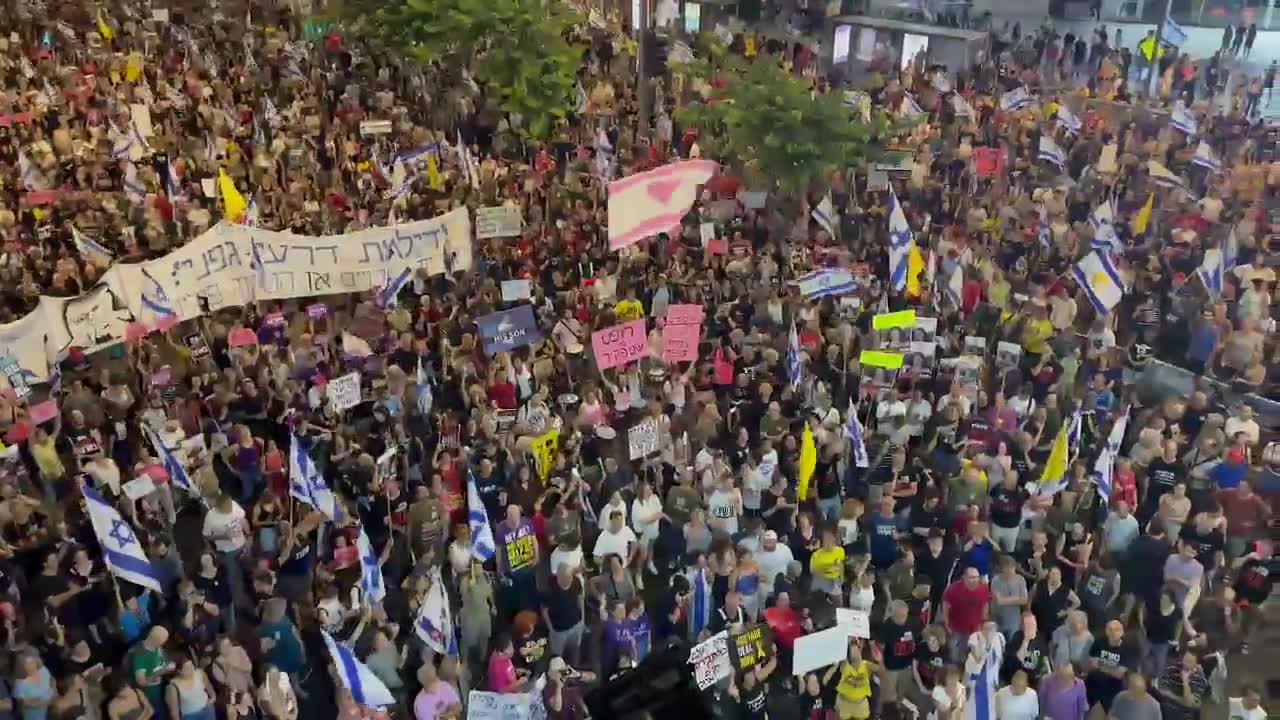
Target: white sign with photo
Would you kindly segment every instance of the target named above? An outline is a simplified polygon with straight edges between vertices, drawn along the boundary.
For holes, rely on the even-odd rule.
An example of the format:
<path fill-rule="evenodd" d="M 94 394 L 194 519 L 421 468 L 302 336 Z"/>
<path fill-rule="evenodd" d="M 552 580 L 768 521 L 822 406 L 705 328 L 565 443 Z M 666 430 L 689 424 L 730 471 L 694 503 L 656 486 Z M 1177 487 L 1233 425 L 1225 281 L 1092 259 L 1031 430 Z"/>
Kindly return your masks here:
<path fill-rule="evenodd" d="M 545 720 L 546 714 L 540 692 L 518 693 L 500 693 L 481 691 L 471 691 L 468 697 L 467 720 Z"/>
<path fill-rule="evenodd" d="M 1008 368 L 1015 367 L 1020 363 L 1022 355 L 1022 347 L 1016 343 L 1001 341 L 997 346 L 995 363 L 998 368 Z"/>
<path fill-rule="evenodd" d="M 632 427 L 628 431 L 629 457 L 633 460 L 642 458 L 658 450 L 658 426 L 656 420 L 650 419 Z"/>
<path fill-rule="evenodd" d="M 866 639 L 870 639 L 870 624 L 869 615 L 866 611 L 848 608 L 836 608 L 836 620 L 837 626 L 848 627 L 851 636 Z"/>
<path fill-rule="evenodd" d="M 475 221 L 476 235 L 477 239 L 519 236 L 522 230 L 522 214 L 518 207 L 497 206 L 476 209 Z"/>
<path fill-rule="evenodd" d="M 327 388 L 327 395 L 335 411 L 341 412 L 361 403 L 360 372 L 354 372 L 329 381 Z"/>
<path fill-rule="evenodd" d="M 501 288 L 502 300 L 505 302 L 512 302 L 527 299 L 531 297 L 531 281 L 527 279 L 518 279 L 502 281 Z"/>

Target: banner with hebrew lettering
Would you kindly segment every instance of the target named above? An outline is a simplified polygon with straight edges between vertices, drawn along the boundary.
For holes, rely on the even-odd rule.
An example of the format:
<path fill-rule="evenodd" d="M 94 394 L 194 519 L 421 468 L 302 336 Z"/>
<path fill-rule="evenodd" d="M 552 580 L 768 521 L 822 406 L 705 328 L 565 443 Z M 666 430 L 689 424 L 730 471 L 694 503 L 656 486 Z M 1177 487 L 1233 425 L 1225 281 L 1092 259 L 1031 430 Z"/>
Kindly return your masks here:
<path fill-rule="evenodd" d="M 598 367 L 602 370 L 624 365 L 649 355 L 646 331 L 646 323 L 643 319 L 617 325 L 592 333 L 592 346 Z"/>
<path fill-rule="evenodd" d="M 472 268 L 471 223 L 467 209 L 460 208 L 433 219 L 333 236 L 310 237 L 222 223 L 163 258 L 137 264 L 116 264 L 105 273 L 102 280 L 85 294 L 72 298 L 42 297 L 36 310 L 20 320 L 0 326 L 0 347 L 15 358 L 28 382 L 43 382 L 49 378 L 49 367 L 73 346 L 91 352 L 125 340 L 130 327 L 152 328 L 200 316 L 204 302 L 211 311 L 261 300 L 278 300 L 373 290 L 408 268 L 424 268 L 431 274 Z M 0 388 L 8 385 L 7 379 L 0 377 Z"/>

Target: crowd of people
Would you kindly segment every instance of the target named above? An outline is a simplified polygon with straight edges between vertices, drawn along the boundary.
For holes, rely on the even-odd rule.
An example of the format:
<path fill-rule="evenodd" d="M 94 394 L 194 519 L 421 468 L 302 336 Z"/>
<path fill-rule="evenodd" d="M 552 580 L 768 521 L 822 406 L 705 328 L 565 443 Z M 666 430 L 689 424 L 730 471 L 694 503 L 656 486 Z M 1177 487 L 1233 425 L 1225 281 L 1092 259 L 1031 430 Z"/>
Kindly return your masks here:
<path fill-rule="evenodd" d="M 755 197 L 728 157 L 677 229 L 613 252 L 607 230 L 608 181 L 706 153 L 676 108 L 701 100 L 690 84 L 661 80 L 652 137 L 637 137 L 633 48 L 611 30 L 584 24 L 573 40 L 582 50 L 581 101 L 554 141 L 534 148 L 470 75 L 402 62 L 394 53 L 306 21 L 299 3 L 154 12 L 149 4 L 16 3 L 6 23 L 2 172 L 0 321 L 16 321 L 45 297 L 88 292 L 111 261 L 140 262 L 180 247 L 222 219 L 215 184 L 221 174 L 252 197 L 253 225 L 305 235 L 337 234 L 500 204 L 521 209 L 522 235 L 476 241 L 472 270 L 416 276 L 396 294 L 303 298 L 224 309 L 97 352 L 63 352 L 50 385 L 6 389 L 0 399 L 1 715 L 33 720 L 272 718 L 483 718 L 495 694 L 532 717 L 586 718 L 588 691 L 643 667 L 647 656 L 766 626 L 770 646 L 750 669 L 717 674 L 702 691 L 707 714 L 740 719 L 1084 720 L 1095 706 L 1117 720 L 1264 716 L 1261 685 L 1226 681 L 1228 660 L 1247 654 L 1272 586 L 1274 500 L 1280 488 L 1261 413 L 1277 394 L 1270 201 L 1280 180 L 1270 128 L 1254 118 L 1264 76 L 1248 77 L 1224 54 L 1201 83 L 1198 65 L 1167 52 L 1156 98 L 1141 101 L 1142 53 L 1108 34 L 993 33 L 992 52 L 958 73 L 886 54 L 889 71 L 865 89 L 872 106 L 916 121 L 889 144 L 911 156 L 891 171 L 871 163 L 816 180 L 810 197 Z M 817 70 L 813 49 L 745 34 L 728 45 L 754 62 L 782 63 L 826 93 L 853 81 Z M 523 304 L 534 307 L 540 341 L 490 354 L 476 319 Z M 643 319 L 649 357 L 602 371 L 592 357 L 592 332 Z M 697 360 L 663 363 L 665 319 L 674 305 L 703 307 Z M 848 630 L 847 656 L 812 669 L 807 635 L 846 627 L 850 610 L 866 619 L 867 633 Z M 386 158 L 432 144 L 441 150 L 401 193 L 387 193 Z M 361 402 L 337 411 L 326 385 L 358 369 Z M 628 431 L 652 424 L 657 446 L 633 459 Z M 816 273 L 848 274 L 838 294 L 805 282 Z M 450 148 L 459 136 L 477 159 L 477 183 Z M 529 280 L 528 300 L 504 300 L 503 280 Z M 876 318 L 908 309 L 915 317 L 882 331 Z M 152 130 L 137 138 L 137 104 L 148 107 Z M 392 131 L 370 136 L 361 122 L 390 118 Z"/>

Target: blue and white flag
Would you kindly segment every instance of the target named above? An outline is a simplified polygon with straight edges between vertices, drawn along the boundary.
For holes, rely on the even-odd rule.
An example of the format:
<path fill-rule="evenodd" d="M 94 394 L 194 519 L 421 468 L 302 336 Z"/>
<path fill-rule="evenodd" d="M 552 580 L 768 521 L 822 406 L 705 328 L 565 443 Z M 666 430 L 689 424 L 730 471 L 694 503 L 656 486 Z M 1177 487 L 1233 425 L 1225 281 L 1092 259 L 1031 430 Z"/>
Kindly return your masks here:
<path fill-rule="evenodd" d="M 865 442 L 863 429 L 857 415 L 857 409 L 851 397 L 847 411 L 846 434 L 849 440 L 855 466 L 859 468 L 869 468 L 869 457 Z"/>
<path fill-rule="evenodd" d="M 1230 271 L 1236 267 L 1239 256 L 1239 243 L 1234 224 L 1229 233 L 1223 248 L 1223 262 L 1225 271 Z"/>
<path fill-rule="evenodd" d="M 1218 248 L 1210 248 L 1205 250 L 1201 265 L 1197 269 L 1197 274 L 1205 288 L 1212 297 L 1217 298 L 1222 295 L 1224 284 L 1224 278 L 1226 270 L 1223 251 Z"/>
<path fill-rule="evenodd" d="M 1170 114 L 1170 125 L 1176 129 L 1190 136 L 1195 136 L 1198 132 L 1198 126 L 1196 120 L 1184 103 L 1178 101 L 1173 107 Z"/>
<path fill-rule="evenodd" d="M 1068 424 L 1067 439 L 1069 454 L 1072 460 L 1078 455 L 1081 445 L 1083 426 L 1083 416 L 1081 410 L 1077 409 L 1073 413 Z"/>
<path fill-rule="evenodd" d="M 184 199 L 185 195 L 181 190 L 181 180 L 172 161 L 166 163 L 166 176 L 165 178 L 166 192 L 171 203 Z"/>
<path fill-rule="evenodd" d="M 1057 165 L 1061 170 L 1065 165 L 1065 153 L 1052 136 L 1044 133 L 1040 138 L 1038 158 L 1047 161 Z"/>
<path fill-rule="evenodd" d="M 524 304 L 516 307 L 480 317 L 475 320 L 480 333 L 482 346 L 485 353 L 490 356 L 539 342 L 543 336 L 538 326 L 532 305 Z"/>
<path fill-rule="evenodd" d="M 138 172 L 135 163 L 128 160 L 125 164 L 125 170 L 122 184 L 127 199 L 131 204 L 140 205 L 145 202 L 147 193 L 146 189 L 138 179 Z"/>
<path fill-rule="evenodd" d="M 907 284 L 907 272 L 910 254 L 910 249 L 913 239 L 911 230 L 896 194 L 890 186 L 889 239 L 889 260 L 890 286 L 894 292 L 904 292 Z"/>
<path fill-rule="evenodd" d="M 1025 86 L 1019 86 L 1019 87 L 1002 95 L 999 102 L 1000 110 L 1006 112 L 1015 112 L 1034 104 L 1035 100 L 1028 92 Z"/>
<path fill-rule="evenodd" d="M 328 633 L 322 631 L 323 638 L 342 685 L 350 691 L 355 702 L 362 707 L 380 708 L 395 705 L 396 701 L 395 697 L 380 679 L 363 663 L 355 655 L 352 649 L 336 642 Z"/>
<path fill-rule="evenodd" d="M 72 225 L 73 243 L 81 256 L 90 262 L 109 263 L 114 259 L 114 254 L 98 242 L 87 236 Z"/>
<path fill-rule="evenodd" d="M 1005 638 L 999 633 L 993 633 L 989 641 L 980 630 L 969 637 L 969 646 L 980 644 L 980 660 L 975 659 L 973 652 L 969 652 L 965 661 L 965 674 L 972 705 L 972 713 L 965 712 L 966 720 L 996 720 L 996 695 L 999 684 L 999 670 L 1002 664 L 1005 647 Z"/>
<path fill-rule="evenodd" d="M 432 408 L 434 403 L 434 397 L 430 379 L 421 357 L 419 356 L 417 365 L 415 378 L 418 389 L 417 405 L 420 413 L 423 417 L 430 417 Z"/>
<path fill-rule="evenodd" d="M 150 427 L 144 423 L 143 428 L 148 439 L 160 458 L 165 469 L 174 485 L 190 493 L 199 495 L 195 491 L 193 482 L 182 463 L 176 456 L 170 448 L 165 445 L 161 437 Z"/>
<path fill-rule="evenodd" d="M 459 130 L 457 136 L 456 152 L 465 177 L 472 188 L 476 190 L 480 190 L 481 182 L 479 169 L 474 157 L 471 155 L 470 148 L 464 143 Z"/>
<path fill-rule="evenodd" d="M 1097 485 L 1100 497 L 1108 504 L 1113 490 L 1114 466 L 1116 460 L 1127 429 L 1130 415 L 1130 407 L 1126 406 L 1122 411 L 1121 415 L 1114 423 L 1104 446 L 1095 463 L 1094 470 L 1094 479 Z"/>
<path fill-rule="evenodd" d="M 1191 164 L 1205 168 L 1211 172 L 1216 174 L 1222 172 L 1222 164 L 1216 154 L 1206 141 L 1201 140 L 1198 145 L 1195 153 L 1191 160 Z"/>
<path fill-rule="evenodd" d="M 1094 232 L 1094 236 L 1091 242 L 1091 249 L 1114 254 L 1121 254 L 1123 247 L 1115 227 L 1113 203 L 1108 199 L 1094 209 L 1090 216 L 1089 220 Z"/>
<path fill-rule="evenodd" d="M 482 562 L 487 561 L 496 554 L 496 545 L 487 512 L 479 495 L 474 474 L 468 469 L 467 487 L 468 519 L 471 536 L 471 548 L 473 557 Z"/>
<path fill-rule="evenodd" d="M 1073 268 L 1073 275 L 1079 287 L 1083 290 L 1098 314 L 1103 315 L 1120 302 L 1126 290 L 1117 269 L 1108 254 L 1093 251 L 1078 262 Z"/>
<path fill-rule="evenodd" d="M 361 567 L 361 574 L 360 587 L 366 602 L 370 604 L 379 602 L 386 597 L 387 590 L 382 572 L 380 559 L 374 548 L 363 527 L 360 527 L 357 539 L 357 549 Z"/>
<path fill-rule="evenodd" d="M 376 292 L 374 300 L 377 307 L 383 310 L 389 310 L 396 307 L 399 292 L 412 280 L 413 272 L 412 268 L 406 268 L 398 275 L 394 277 L 389 276 L 386 282 Z"/>
<path fill-rule="evenodd" d="M 1073 134 L 1079 134 L 1083 126 L 1082 122 L 1066 105 L 1059 105 L 1057 112 L 1057 122 L 1058 126 Z"/>
<path fill-rule="evenodd" d="M 129 524 L 112 505 L 91 488 L 85 487 L 82 491 L 93 528 L 99 542 L 105 563 L 110 571 L 117 577 L 158 592 L 163 591 L 159 575 L 153 568 L 138 538 Z"/>
<path fill-rule="evenodd" d="M 786 370 L 790 386 L 794 389 L 799 387 L 802 377 L 802 369 L 800 357 L 800 348 L 797 331 L 793 320 L 790 326 L 785 362 Z"/>
<path fill-rule="evenodd" d="M 602 127 L 596 132 L 595 149 L 596 174 L 606 181 L 613 178 L 616 168 L 616 157 L 615 150 L 609 139 L 607 131 Z"/>
<path fill-rule="evenodd" d="M 857 288 L 852 273 L 847 270 L 838 268 L 825 268 L 810 272 L 792 281 L 798 286 L 801 293 L 807 300 L 813 300 L 831 296 L 838 296 L 854 292 Z"/>
<path fill-rule="evenodd" d="M 957 309 L 962 308 L 963 304 L 963 293 L 964 277 L 963 266 L 957 262 L 955 266 L 948 275 L 946 285 L 944 289 L 946 295 Z"/>
<path fill-rule="evenodd" d="M 832 238 L 836 238 L 835 223 L 834 225 L 835 212 L 830 192 L 829 191 L 811 212 L 813 218 Z"/>
<path fill-rule="evenodd" d="M 292 436 L 289 458 L 290 495 L 320 511 L 331 520 L 336 520 L 337 516 L 336 498 L 297 436 Z"/>
<path fill-rule="evenodd" d="M 451 616 L 449 598 L 438 567 L 433 568 L 429 577 L 431 584 L 420 608 L 415 625 L 415 632 L 420 639 L 435 652 L 450 657 L 458 657 L 458 645 Z"/>

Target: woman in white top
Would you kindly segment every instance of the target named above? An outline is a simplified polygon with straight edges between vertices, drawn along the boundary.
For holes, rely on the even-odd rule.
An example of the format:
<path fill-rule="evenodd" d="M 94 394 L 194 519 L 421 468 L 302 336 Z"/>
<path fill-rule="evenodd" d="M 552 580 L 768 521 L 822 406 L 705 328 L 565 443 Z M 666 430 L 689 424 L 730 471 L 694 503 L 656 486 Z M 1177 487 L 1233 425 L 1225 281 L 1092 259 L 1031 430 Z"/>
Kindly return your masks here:
<path fill-rule="evenodd" d="M 963 720 L 965 716 L 965 708 L 967 700 L 966 688 L 961 681 L 959 668 L 950 665 L 945 671 L 945 680 L 934 687 L 931 696 L 935 706 L 934 720 Z"/>
<path fill-rule="evenodd" d="M 763 475 L 753 455 L 749 452 L 744 459 L 742 487 L 741 492 L 744 510 L 752 510 L 752 516 L 759 516 L 761 508 L 762 493 L 770 487 L 770 480 Z"/>
<path fill-rule="evenodd" d="M 609 520 L 615 511 L 622 513 L 624 525 L 628 524 L 628 517 L 627 506 L 620 491 L 615 491 L 611 496 L 607 504 L 598 513 L 599 522 L 598 520 L 599 529 L 603 531 L 607 529 L 609 525 Z"/>
<path fill-rule="evenodd" d="M 1028 680 L 1027 673 L 1020 669 L 1013 674 L 1010 685 L 1000 689 L 996 695 L 996 720 L 1037 720 L 1040 710 L 1036 691 L 1028 686 Z"/>
<path fill-rule="evenodd" d="M 632 502 L 631 511 L 632 526 L 644 545 L 647 552 L 658 535 L 660 520 L 664 517 L 662 501 L 654 492 L 651 485 L 647 480 L 640 484 L 639 493 Z"/>
<path fill-rule="evenodd" d="M 733 536 L 739 532 L 739 525 L 738 521 L 743 511 L 743 504 L 741 492 L 734 487 L 732 475 L 724 472 L 720 477 L 715 490 L 708 500 L 708 513 L 712 528 Z"/>

